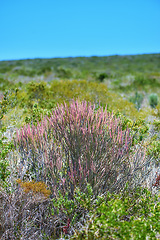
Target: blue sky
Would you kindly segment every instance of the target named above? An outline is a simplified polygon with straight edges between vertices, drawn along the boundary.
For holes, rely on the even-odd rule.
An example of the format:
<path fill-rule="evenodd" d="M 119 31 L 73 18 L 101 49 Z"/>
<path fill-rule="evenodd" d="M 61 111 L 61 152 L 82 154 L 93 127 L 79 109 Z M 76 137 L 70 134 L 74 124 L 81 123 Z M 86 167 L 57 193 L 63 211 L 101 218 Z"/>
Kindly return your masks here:
<path fill-rule="evenodd" d="M 78 0 L 4 0 L 0 0 L 0 60 L 24 59 L 29 58 L 41 58 L 87 56 L 103 56 L 119 54 L 121 55 L 132 54 L 155 53 L 160 53 L 160 0 Z"/>

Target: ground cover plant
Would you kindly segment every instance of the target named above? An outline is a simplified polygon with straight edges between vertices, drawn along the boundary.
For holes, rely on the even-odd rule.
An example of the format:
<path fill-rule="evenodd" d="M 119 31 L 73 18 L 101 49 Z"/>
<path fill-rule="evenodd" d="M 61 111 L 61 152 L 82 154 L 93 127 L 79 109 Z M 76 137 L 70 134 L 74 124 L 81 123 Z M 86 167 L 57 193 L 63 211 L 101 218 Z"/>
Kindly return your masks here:
<path fill-rule="evenodd" d="M 159 165 L 160 161 L 159 132 L 159 72 L 158 64 L 159 54 L 156 55 L 96 57 L 86 58 L 50 59 L 38 59 L 32 60 L 0 62 L 1 79 L 0 112 L 0 212 L 0 239 L 116 239 L 160 239 L 160 207 L 159 200 L 160 172 Z M 5 78 L 10 84 L 10 89 L 5 82 Z"/>

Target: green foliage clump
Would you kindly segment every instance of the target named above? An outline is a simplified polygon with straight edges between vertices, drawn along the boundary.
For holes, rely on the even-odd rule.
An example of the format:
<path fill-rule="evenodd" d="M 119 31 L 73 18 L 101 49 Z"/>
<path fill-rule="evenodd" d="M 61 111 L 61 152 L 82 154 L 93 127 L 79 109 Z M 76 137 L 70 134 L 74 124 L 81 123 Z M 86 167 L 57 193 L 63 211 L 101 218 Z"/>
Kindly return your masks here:
<path fill-rule="evenodd" d="M 147 239 L 149 236 L 149 239 L 157 239 L 156 236 L 160 231 L 160 225 L 159 221 L 160 215 L 160 205 L 156 197 L 153 198 L 152 194 L 148 190 L 144 189 L 138 189 L 134 192 L 125 194 L 113 195 L 108 194 L 105 201 L 104 199 L 100 204 L 98 203 L 96 207 L 90 212 L 91 218 L 87 221 L 85 225 L 81 231 L 76 231 L 72 239 L 136 239 Z"/>
<path fill-rule="evenodd" d="M 46 82 L 39 82 L 41 83 L 32 82 L 28 83 L 26 88 L 22 86 L 22 89 L 18 88 L 14 90 L 12 94 L 8 99 L 13 107 L 16 106 L 16 108 L 22 108 L 29 115 L 23 117 L 31 118 L 32 110 L 34 105 L 34 104 L 38 104 L 39 108 L 43 109 L 47 109 L 49 110 L 55 107 L 56 104 L 65 102 L 68 103 L 73 99 L 85 100 L 90 101 L 99 105 L 99 102 L 105 108 L 107 104 L 108 110 L 118 112 L 118 111 L 132 119 L 136 119 L 138 116 L 146 114 L 141 110 L 138 112 L 133 103 L 129 102 L 118 95 L 109 91 L 106 85 L 102 83 L 86 81 L 87 80 L 66 80 L 64 81 L 53 81 L 49 84 L 46 84 Z"/>
<path fill-rule="evenodd" d="M 135 94 L 136 95 L 132 97 L 131 96 L 130 101 L 135 104 L 136 108 L 139 110 L 141 106 L 143 99 L 143 95 L 138 93 L 137 91 Z"/>
<path fill-rule="evenodd" d="M 27 87 L 27 94 L 29 95 L 29 99 L 34 99 L 32 98 L 38 99 L 42 99 L 44 96 L 44 94 L 46 90 L 46 82 L 42 82 L 38 83 L 34 82 L 30 82 Z"/>
<path fill-rule="evenodd" d="M 11 71 L 12 70 L 12 66 L 8 64 L 6 64 L 2 62 L 2 64 L 0 64 L 0 73 L 6 73 Z"/>
<path fill-rule="evenodd" d="M 8 169 L 9 165 L 9 162 L 6 160 L 1 159 L 0 162 L 0 183 L 2 180 L 2 184 L 4 187 L 6 179 L 10 174 L 11 173 Z M 2 150 L 1 154 L 0 152 L 1 155 L 5 153 L 3 152 L 6 150 Z"/>
<path fill-rule="evenodd" d="M 160 84 L 156 78 L 146 76 L 143 74 L 144 75 L 140 74 L 137 74 L 133 83 L 134 86 L 141 87 L 151 86 L 154 87 L 159 87 L 160 85 Z"/>
<path fill-rule="evenodd" d="M 48 116 L 48 117 L 51 116 L 51 110 L 46 109 L 42 108 L 37 104 L 35 103 L 32 108 L 30 108 L 28 112 L 26 117 L 25 118 L 25 123 L 27 124 L 31 123 L 32 124 L 37 125 L 37 123 L 41 121 L 43 117 Z"/>
<path fill-rule="evenodd" d="M 117 115 L 121 118 L 123 128 L 121 129 L 127 129 L 127 128 L 131 129 L 133 138 L 132 141 L 133 139 L 132 143 L 133 145 L 138 143 L 145 139 L 146 139 L 147 135 L 148 137 L 149 131 L 149 125 L 146 120 L 140 117 L 138 118 L 134 121 L 131 119 L 120 114 Z"/>
<path fill-rule="evenodd" d="M 14 88 L 14 83 L 10 82 L 7 78 L 0 75 L 0 91 L 4 92 L 5 91 L 8 89 L 8 86 L 11 86 L 9 87 L 13 86 Z"/>
<path fill-rule="evenodd" d="M 7 160 L 7 156 L 11 149 L 12 150 L 14 147 L 13 142 L 11 141 L 5 141 L 8 139 L 3 135 L 6 129 L 5 128 L 1 128 L 0 131 L 0 182 L 2 181 L 4 186 L 6 179 L 10 174 L 10 172 L 8 168 L 9 166 L 9 161 Z"/>
<path fill-rule="evenodd" d="M 19 104 L 22 108 L 27 107 L 28 109 L 32 109 L 34 104 L 39 104 L 41 108 L 46 108 L 50 105 L 49 102 L 49 89 L 46 83 L 47 82 L 41 82 L 37 83 L 32 81 L 27 84 L 27 92 L 26 90 L 22 91 L 19 91 L 18 97 L 19 101 Z"/>
<path fill-rule="evenodd" d="M 102 106 L 106 106 L 107 104 L 108 109 L 116 111 L 119 111 L 124 114 L 131 117 L 131 118 L 135 119 L 139 114 L 137 110 L 132 103 L 129 102 L 118 95 L 110 92 L 105 84 L 101 83 L 93 82 L 89 82 L 85 80 L 74 80 L 70 81 L 54 81 L 51 83 L 50 92 L 54 97 L 55 101 L 58 103 L 68 102 L 72 99 L 77 99 L 90 101 L 97 104 L 100 102 Z"/>
<path fill-rule="evenodd" d="M 155 108 L 158 104 L 158 98 L 157 94 L 153 93 L 154 94 L 150 94 L 149 99 L 149 103 L 152 108 Z"/>
<path fill-rule="evenodd" d="M 160 161 L 160 121 L 158 120 L 154 120 L 154 122 L 152 124 L 151 135 L 149 139 L 147 139 L 145 145 L 146 143 L 147 149 L 147 154 L 153 157 L 154 157 L 156 163 L 158 164 Z"/>
<path fill-rule="evenodd" d="M 134 139 L 135 143 L 137 143 L 143 140 L 148 136 L 149 128 L 149 127 L 147 123 L 144 119 L 140 118 L 138 118 L 133 124 L 132 129 L 134 133 Z"/>
<path fill-rule="evenodd" d="M 7 107 L 8 107 L 10 103 L 9 100 L 8 93 L 7 90 L 4 94 L 4 95 L 0 103 L 0 121 L 2 119 L 4 115 L 7 111 Z"/>
<path fill-rule="evenodd" d="M 149 154 L 155 157 L 157 163 L 160 162 L 160 140 L 156 140 L 153 138 L 152 138 L 147 148 L 148 152 L 148 154 Z"/>
<path fill-rule="evenodd" d="M 0 129 L 2 126 L 2 121 L 1 121 L 3 118 L 5 114 L 7 114 L 10 109 L 14 108 L 17 104 L 17 97 L 18 89 L 16 88 L 15 90 L 13 89 L 5 91 L 4 95 L 3 96 L 1 101 L 0 102 Z"/>
<path fill-rule="evenodd" d="M 42 75 L 48 73 L 52 71 L 52 68 L 49 66 L 42 66 L 37 72 L 36 71 L 37 75 Z"/>
<path fill-rule="evenodd" d="M 17 68 L 13 68 L 12 71 L 14 74 L 23 76 L 34 77 L 36 75 L 36 71 L 35 70 L 31 68 L 21 67 L 15 67 Z"/>
<path fill-rule="evenodd" d="M 100 82 L 103 82 L 105 78 L 108 78 L 110 76 L 106 73 L 100 73 L 97 78 Z"/>
<path fill-rule="evenodd" d="M 58 67 L 56 71 L 58 77 L 61 78 L 65 78 L 63 79 L 67 78 L 71 78 L 73 75 L 71 69 L 67 68 L 60 66 L 62 67 Z"/>
<path fill-rule="evenodd" d="M 160 120 L 154 120 L 153 124 L 154 126 L 155 131 L 160 132 Z"/>
<path fill-rule="evenodd" d="M 70 225 L 75 227 L 79 220 L 83 222 L 83 216 L 85 221 L 87 219 L 87 215 L 85 218 L 84 215 L 84 214 L 88 215 L 89 211 L 93 210 L 94 208 L 94 204 L 95 198 L 92 187 L 91 188 L 90 184 L 87 184 L 86 189 L 83 193 L 78 186 L 74 190 L 74 192 L 72 198 L 71 197 L 67 191 L 64 196 L 59 190 L 57 197 L 52 199 L 54 209 L 52 209 L 52 213 L 54 216 L 55 212 L 60 215 L 60 213 L 65 215 L 66 217 L 70 219 Z"/>

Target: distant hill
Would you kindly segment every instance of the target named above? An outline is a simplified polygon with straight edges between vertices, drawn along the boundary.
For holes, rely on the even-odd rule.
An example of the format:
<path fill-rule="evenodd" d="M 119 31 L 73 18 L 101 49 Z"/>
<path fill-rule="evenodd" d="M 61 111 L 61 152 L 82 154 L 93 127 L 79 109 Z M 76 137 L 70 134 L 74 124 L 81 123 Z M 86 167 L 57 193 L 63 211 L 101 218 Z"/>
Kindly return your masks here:
<path fill-rule="evenodd" d="M 89 75 L 93 78 L 101 73 L 105 73 L 107 77 L 114 77 L 123 76 L 127 74 L 133 74 L 137 73 L 150 74 L 160 75 L 160 54 L 145 54 L 143 55 L 134 55 L 118 56 L 120 55 L 99 57 L 95 56 L 89 57 L 74 57 L 62 58 L 40 59 L 41 58 L 35 59 L 16 60 L 8 61 L 0 61 L 0 74 L 10 75 L 15 77 L 19 75 L 27 76 L 31 77 L 43 75 L 49 75 L 52 73 L 54 73 L 56 77 L 71 78 L 85 78 Z"/>

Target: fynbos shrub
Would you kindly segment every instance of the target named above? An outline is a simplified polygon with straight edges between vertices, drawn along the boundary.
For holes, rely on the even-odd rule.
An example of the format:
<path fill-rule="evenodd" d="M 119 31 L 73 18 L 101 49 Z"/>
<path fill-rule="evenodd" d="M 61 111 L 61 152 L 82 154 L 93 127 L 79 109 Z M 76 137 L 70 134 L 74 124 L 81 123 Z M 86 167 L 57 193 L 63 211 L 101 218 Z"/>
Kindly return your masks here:
<path fill-rule="evenodd" d="M 154 108 L 158 105 L 158 98 L 157 94 L 150 94 L 149 98 L 149 102 L 151 107 Z"/>
<path fill-rule="evenodd" d="M 136 92 L 134 96 L 130 98 L 130 101 L 135 104 L 135 107 L 139 110 L 141 106 L 143 99 L 143 95 L 137 92 Z"/>
<path fill-rule="evenodd" d="M 89 183 L 93 188 L 94 193 L 97 194 L 110 190 L 111 191 L 115 190 L 119 191 L 125 185 L 126 181 L 131 180 L 132 173 L 135 173 L 134 166 L 130 157 L 130 150 L 132 143 L 132 139 L 129 128 L 122 130 L 122 122 L 111 113 L 101 107 L 97 110 L 95 106 L 85 101 L 81 102 L 77 101 L 72 101 L 68 107 L 65 103 L 62 105 L 58 105 L 56 109 L 53 110 L 51 117 L 47 117 L 35 126 L 26 125 L 21 130 L 17 132 L 17 137 L 15 142 L 21 155 L 19 170 L 19 177 L 22 178 L 28 174 L 32 179 L 37 180 L 46 181 L 51 184 L 54 193 L 55 195 L 58 189 L 64 191 L 68 190 L 72 197 L 76 185 L 83 191 L 86 187 L 86 183 Z M 136 170 L 138 165 L 136 161 Z"/>

